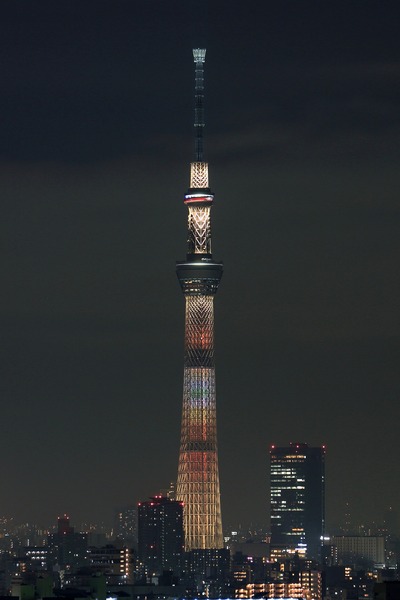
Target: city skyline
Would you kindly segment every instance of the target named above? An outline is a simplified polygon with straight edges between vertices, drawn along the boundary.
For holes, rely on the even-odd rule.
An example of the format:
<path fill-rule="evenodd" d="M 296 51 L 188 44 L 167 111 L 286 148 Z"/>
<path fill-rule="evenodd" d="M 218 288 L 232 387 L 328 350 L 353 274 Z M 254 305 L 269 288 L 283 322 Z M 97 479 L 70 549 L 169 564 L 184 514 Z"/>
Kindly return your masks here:
<path fill-rule="evenodd" d="M 171 272 L 185 245 L 185 218 L 181 198 L 191 146 L 193 5 L 114 2 L 73 4 L 62 1 L 39 5 L 5 2 L 2 23 L 4 46 L 0 180 L 4 208 L 0 228 L 4 293 L 0 305 L 3 339 L 1 351 L 3 485 L 0 494 L 0 513 L 31 522 L 67 512 L 74 522 L 111 519 L 113 509 L 155 494 L 176 477 L 181 403 L 182 324 L 181 291 Z M 399 496 L 398 460 L 399 444 L 393 425 L 399 415 L 398 234 L 398 93 L 396 89 L 400 59 L 395 22 L 400 8 L 367 1 L 360 7 L 346 3 L 247 3 L 232 12 L 227 1 L 209 5 L 207 52 L 207 123 L 211 184 L 223 209 L 214 214 L 215 252 L 228 264 L 216 307 L 216 333 L 220 476 L 224 525 L 268 520 L 268 448 L 298 440 L 314 446 L 326 444 L 327 529 L 340 519 L 349 500 L 355 520 L 376 520 Z"/>

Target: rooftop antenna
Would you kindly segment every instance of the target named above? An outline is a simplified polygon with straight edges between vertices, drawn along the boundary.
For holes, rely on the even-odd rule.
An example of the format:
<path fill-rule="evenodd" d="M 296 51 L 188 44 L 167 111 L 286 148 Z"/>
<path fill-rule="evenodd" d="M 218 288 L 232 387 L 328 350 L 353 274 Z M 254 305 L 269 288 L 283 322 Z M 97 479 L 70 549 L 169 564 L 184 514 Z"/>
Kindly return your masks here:
<path fill-rule="evenodd" d="M 195 96 L 194 117 L 195 139 L 195 162 L 203 162 L 204 158 L 203 130 L 205 125 L 204 118 L 204 68 L 206 49 L 196 48 L 193 51 L 193 55 L 195 66 Z"/>

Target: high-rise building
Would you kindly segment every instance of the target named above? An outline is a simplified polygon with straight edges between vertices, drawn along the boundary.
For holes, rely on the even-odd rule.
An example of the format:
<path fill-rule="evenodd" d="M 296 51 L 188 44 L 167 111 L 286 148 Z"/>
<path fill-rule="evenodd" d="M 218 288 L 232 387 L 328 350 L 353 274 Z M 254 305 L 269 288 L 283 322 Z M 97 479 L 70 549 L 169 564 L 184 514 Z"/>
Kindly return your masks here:
<path fill-rule="evenodd" d="M 129 505 L 124 507 L 120 507 L 114 511 L 114 535 L 115 539 L 120 540 L 129 545 L 135 544 L 137 540 L 137 513 L 136 506 L 132 505 Z"/>
<path fill-rule="evenodd" d="M 184 504 L 185 550 L 190 551 L 195 549 L 208 550 L 223 548 L 217 445 L 214 351 L 214 300 L 222 275 L 223 265 L 213 259 L 211 248 L 211 226 L 210 213 L 214 198 L 209 186 L 208 165 L 203 156 L 203 140 L 204 118 L 203 110 L 205 49 L 193 49 L 195 68 L 195 158 L 190 167 L 190 186 L 184 198 L 184 202 L 188 208 L 188 249 L 186 260 L 177 263 L 177 274 L 185 299 L 185 336 L 183 402 L 180 449 L 176 498 Z"/>
<path fill-rule="evenodd" d="M 284 557 L 296 553 L 311 559 L 320 560 L 323 541 L 325 520 L 325 447 L 311 447 L 303 443 L 290 443 L 289 447 L 282 447 L 270 446 L 270 478 L 271 490 L 270 495 L 271 539 L 271 556 Z"/>
<path fill-rule="evenodd" d="M 139 560 L 144 564 L 147 571 L 150 575 L 159 575 L 166 571 L 172 571 L 178 575 L 180 571 L 184 544 L 183 525 L 183 506 L 181 502 L 171 500 L 161 496 L 154 496 L 150 500 L 138 503 L 138 552 Z"/>
<path fill-rule="evenodd" d="M 68 515 L 64 515 L 58 518 L 57 525 L 57 532 L 49 534 L 47 539 L 47 543 L 49 550 L 48 559 L 51 564 L 58 563 L 62 570 L 67 572 L 71 572 L 75 569 L 87 565 L 87 534 L 76 532 L 74 528 L 70 525 L 70 521 Z"/>
<path fill-rule="evenodd" d="M 383 565 L 385 562 L 385 538 L 382 536 L 331 536 L 330 543 L 337 548 L 337 557 L 341 564 L 356 564 L 360 560 Z"/>

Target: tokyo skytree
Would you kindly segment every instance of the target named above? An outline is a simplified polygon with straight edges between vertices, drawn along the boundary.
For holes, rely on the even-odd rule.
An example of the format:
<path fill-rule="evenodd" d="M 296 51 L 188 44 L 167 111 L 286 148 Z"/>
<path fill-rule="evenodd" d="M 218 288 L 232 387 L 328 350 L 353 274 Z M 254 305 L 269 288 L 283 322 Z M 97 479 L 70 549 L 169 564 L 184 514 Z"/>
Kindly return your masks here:
<path fill-rule="evenodd" d="M 177 488 L 177 500 L 182 501 L 184 505 L 185 550 L 204 549 L 218 549 L 223 547 L 217 443 L 215 374 L 214 359 L 214 299 L 223 273 L 223 264 L 213 259 L 211 248 L 211 226 L 210 213 L 214 198 L 209 186 L 208 165 L 203 156 L 204 105 L 204 68 L 206 49 L 193 49 L 195 69 L 195 107 L 194 111 L 195 145 L 195 159 L 190 165 L 190 186 L 184 197 L 184 202 L 188 208 L 188 248 L 186 260 L 177 263 L 176 270 L 185 300 L 185 340 L 182 423 Z"/>

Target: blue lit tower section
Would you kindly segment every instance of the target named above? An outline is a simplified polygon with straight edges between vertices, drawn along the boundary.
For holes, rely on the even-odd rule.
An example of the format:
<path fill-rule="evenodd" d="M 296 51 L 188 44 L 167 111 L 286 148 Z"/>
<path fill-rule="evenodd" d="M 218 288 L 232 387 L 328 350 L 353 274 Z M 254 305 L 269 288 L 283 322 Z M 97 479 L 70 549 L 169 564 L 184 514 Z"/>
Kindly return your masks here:
<path fill-rule="evenodd" d="M 182 423 L 176 499 L 184 503 L 185 550 L 190 551 L 196 549 L 218 549 L 223 547 L 217 444 L 214 350 L 214 298 L 222 276 L 223 264 L 214 261 L 211 251 L 211 226 L 210 213 L 214 198 L 209 186 L 208 165 L 203 159 L 204 99 L 204 75 L 205 49 L 193 49 L 195 68 L 195 160 L 190 167 L 190 186 L 184 198 L 184 202 L 188 208 L 188 253 L 185 261 L 177 263 L 177 274 L 185 299 L 185 343 Z"/>

